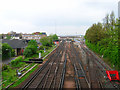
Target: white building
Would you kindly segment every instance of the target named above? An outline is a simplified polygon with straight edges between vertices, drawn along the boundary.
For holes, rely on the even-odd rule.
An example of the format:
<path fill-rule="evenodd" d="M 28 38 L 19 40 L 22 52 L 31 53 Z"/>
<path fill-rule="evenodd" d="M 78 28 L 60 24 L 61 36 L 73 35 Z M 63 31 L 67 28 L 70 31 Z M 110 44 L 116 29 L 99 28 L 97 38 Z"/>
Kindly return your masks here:
<path fill-rule="evenodd" d="M 46 33 L 41 33 L 40 35 L 38 31 L 37 33 L 29 34 L 22 34 L 22 39 L 31 40 L 36 40 L 38 43 L 42 37 L 46 37 L 47 36 Z"/>

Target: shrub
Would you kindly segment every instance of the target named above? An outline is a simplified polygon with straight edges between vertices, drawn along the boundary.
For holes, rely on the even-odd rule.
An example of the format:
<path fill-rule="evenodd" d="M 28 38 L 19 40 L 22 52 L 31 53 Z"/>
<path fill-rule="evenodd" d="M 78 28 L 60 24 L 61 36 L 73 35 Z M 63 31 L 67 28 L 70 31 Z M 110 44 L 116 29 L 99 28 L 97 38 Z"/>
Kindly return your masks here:
<path fill-rule="evenodd" d="M 43 53 L 44 51 L 45 50 L 40 50 L 40 53 Z"/>
<path fill-rule="evenodd" d="M 12 49 L 11 56 L 14 57 L 15 55 L 15 51 L 16 50 Z"/>
<path fill-rule="evenodd" d="M 30 45 L 26 47 L 24 53 L 23 51 L 23 55 L 25 55 L 25 57 L 30 57 L 32 55 L 37 53 L 37 47 L 33 45 Z"/>
<path fill-rule="evenodd" d="M 28 45 L 25 49 L 23 53 L 24 56 L 26 57 L 30 57 L 32 55 L 37 53 L 37 46 L 38 48 L 37 43 L 35 40 L 30 40 L 32 41 L 29 41 Z"/>
<path fill-rule="evenodd" d="M 11 62 L 11 65 L 14 66 L 16 66 L 19 62 L 23 60 L 22 56 L 17 57 L 14 61 L 13 59 Z"/>
<path fill-rule="evenodd" d="M 8 72 L 10 68 L 9 65 L 5 64 L 2 65 L 2 70 L 8 70 Z"/>
<path fill-rule="evenodd" d="M 42 44 L 39 48 L 39 50 L 44 50 L 44 46 Z"/>
<path fill-rule="evenodd" d="M 10 54 L 12 50 L 12 47 L 6 43 L 3 43 L 2 46 L 2 59 L 5 59 L 10 58 Z"/>

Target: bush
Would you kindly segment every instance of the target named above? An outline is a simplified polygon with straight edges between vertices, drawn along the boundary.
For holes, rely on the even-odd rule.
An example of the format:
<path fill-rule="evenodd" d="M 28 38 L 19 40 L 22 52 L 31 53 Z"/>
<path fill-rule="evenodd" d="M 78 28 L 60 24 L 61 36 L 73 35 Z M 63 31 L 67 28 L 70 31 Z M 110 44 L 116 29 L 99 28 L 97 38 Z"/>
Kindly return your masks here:
<path fill-rule="evenodd" d="M 8 70 L 8 72 L 10 68 L 9 65 L 5 64 L 3 64 L 2 67 L 2 72 L 4 70 Z"/>
<path fill-rule="evenodd" d="M 37 53 L 37 46 L 38 48 L 37 43 L 35 40 L 32 40 L 28 42 L 28 45 L 25 49 L 23 53 L 24 56 L 26 57 L 30 57 L 32 55 Z"/>
<path fill-rule="evenodd" d="M 24 61 L 23 60 L 22 56 L 17 57 L 14 61 L 13 59 L 11 62 L 11 65 L 14 66 L 16 66 L 20 61 Z"/>
<path fill-rule="evenodd" d="M 35 40 L 31 40 L 28 42 L 28 46 L 32 45 L 37 47 L 38 46 L 36 41 Z"/>
<path fill-rule="evenodd" d="M 40 50 L 40 53 L 43 53 L 44 51 L 45 50 Z"/>
<path fill-rule="evenodd" d="M 12 49 L 11 56 L 14 57 L 15 55 L 15 51 L 16 50 Z"/>
<path fill-rule="evenodd" d="M 53 43 L 51 38 L 49 37 L 43 37 L 40 39 L 40 43 L 41 42 L 43 46 L 52 46 Z"/>
<path fill-rule="evenodd" d="M 30 45 L 26 47 L 24 52 L 23 53 L 24 56 L 26 57 L 30 57 L 32 55 L 37 53 L 37 47 L 33 45 Z"/>
<path fill-rule="evenodd" d="M 5 59 L 10 58 L 10 54 L 12 50 L 12 47 L 6 43 L 3 43 L 2 46 L 2 59 Z"/>
<path fill-rule="evenodd" d="M 39 50 L 44 50 L 44 46 L 42 44 L 39 48 Z"/>

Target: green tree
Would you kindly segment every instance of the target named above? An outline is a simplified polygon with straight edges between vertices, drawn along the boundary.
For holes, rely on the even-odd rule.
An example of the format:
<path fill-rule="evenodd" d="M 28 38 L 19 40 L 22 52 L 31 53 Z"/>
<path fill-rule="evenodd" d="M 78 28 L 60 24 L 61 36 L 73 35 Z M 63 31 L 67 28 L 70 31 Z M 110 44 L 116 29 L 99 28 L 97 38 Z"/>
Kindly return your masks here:
<path fill-rule="evenodd" d="M 30 40 L 28 43 L 28 45 L 33 45 L 37 47 L 38 45 L 36 41 L 34 40 Z"/>
<path fill-rule="evenodd" d="M 104 38 L 105 34 L 104 36 L 104 29 L 102 28 L 102 24 L 100 23 L 96 24 L 93 24 L 92 27 L 91 27 L 86 31 L 85 38 L 86 39 L 90 42 L 95 44 L 99 41 Z"/>
<path fill-rule="evenodd" d="M 52 41 L 51 37 L 44 37 L 40 39 L 40 43 L 41 42 L 43 46 L 51 46 L 52 45 Z"/>
<path fill-rule="evenodd" d="M 58 36 L 55 34 L 53 35 L 52 36 L 53 40 L 58 40 Z"/>
<path fill-rule="evenodd" d="M 110 15 L 110 25 L 113 27 L 115 24 L 115 16 L 113 10 Z"/>
<path fill-rule="evenodd" d="M 104 22 L 103 23 L 93 24 L 86 32 L 85 36 L 86 42 L 85 42 L 88 47 L 97 53 L 101 55 L 104 55 L 104 59 L 105 58 L 109 59 L 109 61 L 111 64 L 111 66 L 115 65 L 117 69 L 120 69 L 120 60 L 118 52 L 119 54 L 120 52 L 120 47 L 119 49 L 120 41 L 119 32 L 120 28 L 118 28 L 119 24 L 119 23 L 118 19 L 115 20 L 114 12 L 111 12 L 110 16 L 108 13 L 104 19 Z"/>
<path fill-rule="evenodd" d="M 3 43 L 2 46 L 2 59 L 5 59 L 10 58 L 12 49 L 12 47 L 6 43 Z"/>
<path fill-rule="evenodd" d="M 37 53 L 37 48 L 38 46 L 36 41 L 34 40 L 32 40 L 28 42 L 28 45 L 25 49 L 23 53 L 24 56 L 26 57 L 30 57 L 32 55 Z"/>

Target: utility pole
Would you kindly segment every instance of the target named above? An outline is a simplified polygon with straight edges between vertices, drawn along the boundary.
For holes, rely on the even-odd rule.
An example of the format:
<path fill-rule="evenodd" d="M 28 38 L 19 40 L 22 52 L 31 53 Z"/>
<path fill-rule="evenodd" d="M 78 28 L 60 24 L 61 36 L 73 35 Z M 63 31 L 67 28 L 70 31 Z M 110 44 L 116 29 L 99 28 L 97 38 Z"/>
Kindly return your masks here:
<path fill-rule="evenodd" d="M 118 47 L 120 47 L 120 0 L 118 3 Z M 119 55 L 120 52 L 120 48 L 118 48 L 118 55 Z M 119 58 L 118 59 L 120 60 L 120 57 L 118 56 Z M 119 64 L 120 64 L 120 63 L 119 62 Z"/>

